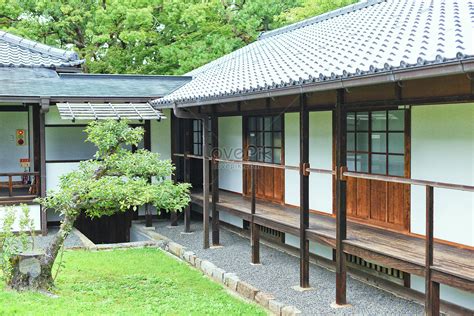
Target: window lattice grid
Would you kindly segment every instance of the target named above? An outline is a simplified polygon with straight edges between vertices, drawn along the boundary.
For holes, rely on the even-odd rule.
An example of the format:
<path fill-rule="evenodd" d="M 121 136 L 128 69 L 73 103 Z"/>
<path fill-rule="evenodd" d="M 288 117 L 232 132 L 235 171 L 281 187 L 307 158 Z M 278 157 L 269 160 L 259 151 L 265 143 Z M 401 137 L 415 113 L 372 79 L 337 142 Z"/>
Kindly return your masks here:
<path fill-rule="evenodd" d="M 347 158 L 348 170 L 352 171 L 385 175 L 404 176 L 405 158 L 405 110 L 385 110 L 383 111 L 347 112 Z"/>

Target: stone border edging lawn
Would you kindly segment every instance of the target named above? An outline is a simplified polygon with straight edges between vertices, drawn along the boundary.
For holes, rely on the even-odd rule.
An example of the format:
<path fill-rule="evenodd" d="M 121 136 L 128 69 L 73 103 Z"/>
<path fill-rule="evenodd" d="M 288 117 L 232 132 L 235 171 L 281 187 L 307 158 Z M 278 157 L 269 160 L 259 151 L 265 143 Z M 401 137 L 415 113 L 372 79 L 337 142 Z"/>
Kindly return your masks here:
<path fill-rule="evenodd" d="M 276 300 L 272 294 L 264 292 L 240 279 L 235 273 L 225 271 L 209 261 L 200 259 L 194 252 L 188 250 L 183 246 L 152 230 L 145 229 L 137 225 L 133 224 L 135 228 L 155 241 L 157 246 L 164 250 L 181 259 L 202 272 L 216 282 L 221 284 L 245 298 L 257 303 L 275 315 L 284 316 L 300 315 L 302 313 L 297 308 L 291 305 L 286 305 L 281 302 Z"/>

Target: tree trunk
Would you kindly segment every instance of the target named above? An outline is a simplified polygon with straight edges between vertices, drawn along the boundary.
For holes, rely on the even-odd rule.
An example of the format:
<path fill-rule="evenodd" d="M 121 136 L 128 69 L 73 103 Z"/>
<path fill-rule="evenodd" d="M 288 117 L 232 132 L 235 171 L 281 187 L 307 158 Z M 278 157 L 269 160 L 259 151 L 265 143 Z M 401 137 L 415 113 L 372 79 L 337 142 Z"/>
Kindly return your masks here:
<path fill-rule="evenodd" d="M 12 277 L 8 284 L 11 288 L 18 291 L 29 290 L 39 290 L 48 291 L 54 286 L 54 282 L 52 274 L 52 269 L 55 261 L 60 250 L 63 245 L 65 240 L 72 230 L 77 215 L 66 215 L 61 225 L 59 230 L 48 247 L 44 252 L 39 252 L 23 253 L 16 256 L 12 259 L 12 264 L 13 270 Z"/>

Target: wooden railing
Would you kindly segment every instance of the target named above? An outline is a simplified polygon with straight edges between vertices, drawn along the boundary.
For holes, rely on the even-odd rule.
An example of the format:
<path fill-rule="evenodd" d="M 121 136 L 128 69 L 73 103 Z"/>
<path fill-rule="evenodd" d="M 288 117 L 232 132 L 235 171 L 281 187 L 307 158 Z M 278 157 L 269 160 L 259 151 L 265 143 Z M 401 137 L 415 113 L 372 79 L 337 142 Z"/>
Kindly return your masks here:
<path fill-rule="evenodd" d="M 421 186 L 426 187 L 426 218 L 425 241 L 425 308 L 428 314 L 438 314 L 440 301 L 439 283 L 433 280 L 432 275 L 434 259 L 434 188 L 454 190 L 469 192 L 474 192 L 474 186 L 448 183 L 391 176 L 378 175 L 345 171 L 343 168 L 340 173 L 342 181 L 346 181 L 348 177 L 361 179 L 382 181 L 390 183 L 396 183 Z M 251 167 L 250 179 L 251 197 L 251 214 L 255 216 L 256 200 L 256 184 L 255 186 L 256 177 L 255 170 L 259 167 L 264 167 L 298 171 L 306 176 L 312 173 L 327 174 L 336 175 L 336 171 L 332 170 L 322 169 L 310 168 L 308 163 L 301 166 L 279 165 L 259 162 L 247 161 L 224 159 L 216 157 L 206 158 L 214 163 L 220 162 L 238 164 Z M 252 263 L 259 263 L 259 229 L 255 228 L 252 215 L 251 228 Z M 183 157 L 186 159 L 197 159 L 201 160 L 205 157 L 188 154 L 173 154 L 177 157 Z"/>
<path fill-rule="evenodd" d="M 0 193 L 1 193 L 3 189 L 7 189 L 8 195 L 4 196 L 0 194 L 0 200 L 10 200 L 14 198 L 28 199 L 32 199 L 39 196 L 40 188 L 40 172 L 23 172 L 21 173 L 0 173 Z M 20 192 L 20 194 L 16 194 L 16 189 L 27 189 L 27 192 Z M 6 182 L 2 181 L 3 178 L 6 178 Z M 25 178 L 27 179 L 25 182 Z"/>

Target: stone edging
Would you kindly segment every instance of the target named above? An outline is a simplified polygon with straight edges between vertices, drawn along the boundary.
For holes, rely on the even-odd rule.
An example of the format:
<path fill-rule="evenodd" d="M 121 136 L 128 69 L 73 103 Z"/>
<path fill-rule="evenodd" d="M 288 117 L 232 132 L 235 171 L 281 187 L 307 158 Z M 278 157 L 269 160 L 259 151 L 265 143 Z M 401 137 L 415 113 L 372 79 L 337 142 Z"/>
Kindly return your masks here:
<path fill-rule="evenodd" d="M 158 247 L 183 260 L 209 277 L 216 282 L 221 284 L 245 298 L 255 302 L 268 310 L 274 315 L 285 316 L 300 315 L 302 312 L 292 305 L 288 305 L 276 300 L 272 294 L 266 293 L 243 281 L 234 273 L 228 272 L 218 267 L 209 261 L 200 259 L 194 252 L 188 250 L 183 246 L 172 241 L 168 238 L 154 231 L 144 229 L 136 225 L 136 229 L 153 239 Z"/>

